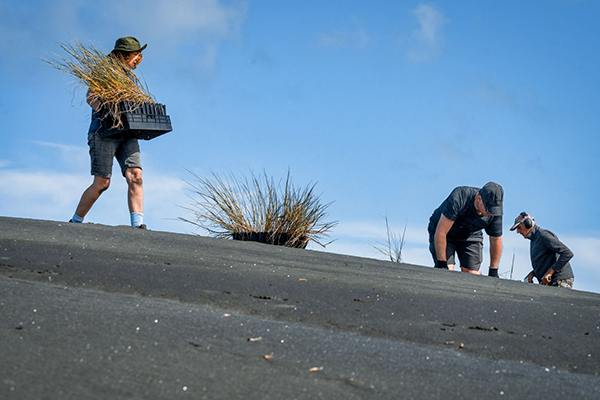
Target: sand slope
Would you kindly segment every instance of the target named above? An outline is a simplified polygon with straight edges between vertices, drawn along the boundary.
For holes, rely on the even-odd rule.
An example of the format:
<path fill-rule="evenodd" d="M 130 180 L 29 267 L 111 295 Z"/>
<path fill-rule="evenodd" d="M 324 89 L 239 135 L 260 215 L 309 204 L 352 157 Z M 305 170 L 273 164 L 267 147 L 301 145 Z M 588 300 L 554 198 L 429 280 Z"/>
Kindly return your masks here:
<path fill-rule="evenodd" d="M 600 398 L 600 298 L 598 294 L 541 286 L 362 258 L 258 244 L 89 224 L 74 224 L 0 217 L 0 398 L 29 399 L 371 399 L 459 399 L 480 397 L 509 399 Z"/>

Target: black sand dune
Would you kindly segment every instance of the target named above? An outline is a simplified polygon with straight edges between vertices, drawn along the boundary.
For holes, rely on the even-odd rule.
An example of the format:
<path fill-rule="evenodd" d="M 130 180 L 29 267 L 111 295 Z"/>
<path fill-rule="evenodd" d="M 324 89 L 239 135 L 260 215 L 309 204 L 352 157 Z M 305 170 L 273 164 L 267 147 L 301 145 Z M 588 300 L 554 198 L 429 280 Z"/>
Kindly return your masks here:
<path fill-rule="evenodd" d="M 451 272 L 424 267 L 311 251 L 119 227 L 7 218 L 0 218 L 0 399 L 480 399 L 600 399 L 600 295 Z"/>

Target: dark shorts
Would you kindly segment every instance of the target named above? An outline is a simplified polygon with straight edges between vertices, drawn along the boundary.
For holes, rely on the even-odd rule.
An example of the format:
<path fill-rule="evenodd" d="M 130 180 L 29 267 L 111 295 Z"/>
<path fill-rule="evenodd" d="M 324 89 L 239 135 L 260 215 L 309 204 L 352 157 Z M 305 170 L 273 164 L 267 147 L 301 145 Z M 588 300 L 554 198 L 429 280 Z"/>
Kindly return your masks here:
<path fill-rule="evenodd" d="M 479 271 L 481 265 L 483 261 L 483 237 L 478 235 L 474 236 L 471 236 L 465 239 L 459 239 L 447 238 L 446 257 L 448 264 L 456 265 L 455 254 L 457 254 L 460 262 L 460 267 L 473 271 Z M 434 240 L 434 233 L 429 232 L 429 240 L 430 244 L 429 248 L 433 258 L 435 266 L 437 259 Z"/>
<path fill-rule="evenodd" d="M 119 163 L 123 176 L 128 168 L 141 168 L 141 156 L 138 141 L 137 139 L 116 139 L 104 137 L 102 133 L 88 133 L 88 140 L 89 150 L 91 161 L 91 175 L 110 178 L 112 174 L 113 158 L 116 157 Z"/>

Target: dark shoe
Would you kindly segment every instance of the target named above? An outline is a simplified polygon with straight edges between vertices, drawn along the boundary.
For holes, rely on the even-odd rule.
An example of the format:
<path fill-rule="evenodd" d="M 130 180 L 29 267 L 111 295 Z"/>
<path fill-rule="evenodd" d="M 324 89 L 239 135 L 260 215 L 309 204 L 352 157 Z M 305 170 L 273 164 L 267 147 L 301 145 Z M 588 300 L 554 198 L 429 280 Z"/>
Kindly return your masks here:
<path fill-rule="evenodd" d="M 147 226 L 144 224 L 142 224 L 136 227 L 134 228 L 140 229 L 147 230 Z"/>

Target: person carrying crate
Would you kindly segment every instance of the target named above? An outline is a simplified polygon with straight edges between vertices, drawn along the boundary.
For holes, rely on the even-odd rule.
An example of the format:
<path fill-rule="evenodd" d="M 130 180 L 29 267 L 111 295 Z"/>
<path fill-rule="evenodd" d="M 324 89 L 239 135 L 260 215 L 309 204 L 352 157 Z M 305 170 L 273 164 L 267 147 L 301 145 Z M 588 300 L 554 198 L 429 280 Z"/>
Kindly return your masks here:
<path fill-rule="evenodd" d="M 78 223 L 83 222 L 86 215 L 102 193 L 109 188 L 112 172 L 113 160 L 116 156 L 128 186 L 128 204 L 131 226 L 137 228 L 146 229 L 143 218 L 143 188 L 141 158 L 138 139 L 132 138 L 119 138 L 105 137 L 104 132 L 107 128 L 103 122 L 101 111 L 103 101 L 89 89 L 86 98 L 92 110 L 92 115 L 90 127 L 88 131 L 88 142 L 91 161 L 91 173 L 94 177 L 93 182 L 83 193 L 72 218 L 69 222 Z M 129 70 L 135 70 L 142 60 L 142 52 L 148 45 L 141 46 L 139 41 L 132 36 L 119 38 L 109 56 L 118 60 Z"/>

